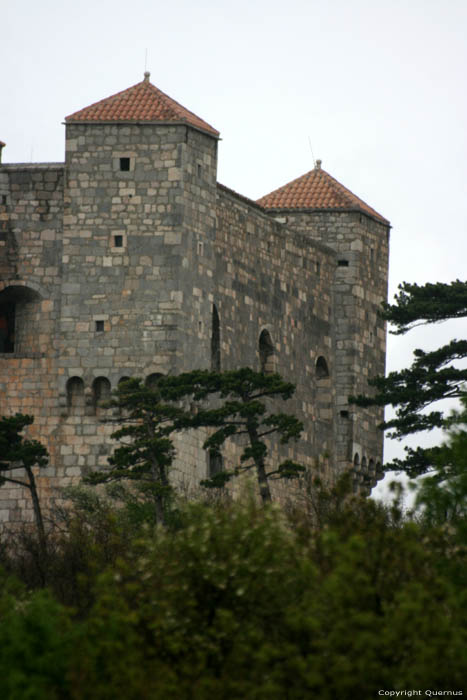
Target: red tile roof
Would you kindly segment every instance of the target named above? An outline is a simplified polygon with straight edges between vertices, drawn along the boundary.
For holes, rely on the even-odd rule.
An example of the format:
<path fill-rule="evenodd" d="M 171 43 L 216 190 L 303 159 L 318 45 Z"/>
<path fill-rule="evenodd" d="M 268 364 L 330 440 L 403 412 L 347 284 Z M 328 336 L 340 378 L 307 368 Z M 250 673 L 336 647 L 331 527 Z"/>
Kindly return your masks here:
<path fill-rule="evenodd" d="M 206 122 L 161 91 L 149 82 L 149 73 L 145 73 L 145 77 L 143 81 L 129 88 L 78 111 L 64 118 L 67 123 L 75 122 L 88 123 L 113 122 L 163 122 L 184 123 L 217 137 L 219 136 L 219 132 Z"/>
<path fill-rule="evenodd" d="M 334 210 L 359 210 L 386 224 L 389 222 L 325 171 L 321 169 L 321 161 L 317 161 L 317 165 L 313 170 L 268 194 L 257 200 L 257 203 L 267 209 L 297 209 Z"/>

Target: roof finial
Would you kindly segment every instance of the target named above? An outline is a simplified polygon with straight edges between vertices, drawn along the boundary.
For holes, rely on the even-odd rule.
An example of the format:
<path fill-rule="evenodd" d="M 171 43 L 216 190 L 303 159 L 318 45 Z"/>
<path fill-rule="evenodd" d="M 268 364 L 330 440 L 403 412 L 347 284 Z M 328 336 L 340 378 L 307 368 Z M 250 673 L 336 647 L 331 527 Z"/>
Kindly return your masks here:
<path fill-rule="evenodd" d="M 322 161 L 321 159 L 317 159 L 316 161 L 315 168 L 316 170 L 320 170 L 321 169 Z"/>
<path fill-rule="evenodd" d="M 145 71 L 144 74 L 144 82 L 149 82 L 150 74 L 150 72 L 149 71 Z"/>

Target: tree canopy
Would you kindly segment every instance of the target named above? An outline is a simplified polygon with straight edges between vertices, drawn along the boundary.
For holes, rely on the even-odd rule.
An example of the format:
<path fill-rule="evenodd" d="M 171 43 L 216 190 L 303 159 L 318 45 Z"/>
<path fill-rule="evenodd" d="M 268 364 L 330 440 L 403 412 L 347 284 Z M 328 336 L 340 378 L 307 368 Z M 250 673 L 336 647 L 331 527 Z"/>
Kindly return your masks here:
<path fill-rule="evenodd" d="M 457 363 L 467 357 L 467 340 L 453 340 L 433 351 L 427 352 L 416 348 L 412 365 L 402 370 L 389 373 L 386 377 L 376 377 L 369 380 L 369 384 L 376 390 L 372 395 L 351 397 L 350 401 L 360 406 L 391 405 L 396 409 L 395 417 L 383 422 L 380 427 L 385 430 L 390 430 L 389 436 L 399 439 L 418 432 L 445 427 L 446 415 L 442 409 L 428 410 L 436 402 L 446 399 L 460 398 L 464 395 L 467 378 L 467 368 L 458 367 Z M 395 298 L 395 304 L 383 304 L 382 316 L 396 328 L 391 333 L 401 335 L 420 325 L 435 324 L 451 319 L 467 317 L 467 282 L 456 280 L 449 284 L 440 283 L 420 285 L 405 282 L 398 286 L 400 291 Z M 406 448 L 406 458 L 394 460 L 387 468 L 403 469 L 412 477 L 425 472 L 433 465 L 433 449 L 415 448 Z"/>
<path fill-rule="evenodd" d="M 268 410 L 267 399 L 275 399 L 288 400 L 294 394 L 295 386 L 289 382 L 284 381 L 279 374 L 259 373 L 247 368 L 220 373 L 212 372 L 199 372 L 195 378 L 194 398 L 201 402 L 209 396 L 214 405 L 204 409 L 202 403 L 198 405 L 195 411 L 188 419 L 185 425 L 189 427 L 210 427 L 216 429 L 204 443 L 206 449 L 218 452 L 227 439 L 232 437 L 246 436 L 246 441 L 237 464 L 228 470 L 224 470 L 202 483 L 207 486 L 221 486 L 233 477 L 250 470 L 255 470 L 261 498 L 265 502 L 271 501 L 269 479 L 288 479 L 296 477 L 305 470 L 303 466 L 289 459 L 274 465 L 268 464 L 269 449 L 265 438 L 275 435 L 281 444 L 286 444 L 291 440 L 298 440 L 303 428 L 302 423 L 292 415 Z"/>
<path fill-rule="evenodd" d="M 96 484 L 129 479 L 146 485 L 153 497 L 158 521 L 164 522 L 164 512 L 172 495 L 169 473 L 175 454 L 173 433 L 200 428 L 214 428 L 203 447 L 212 454 L 219 455 L 222 446 L 229 437 L 245 437 L 238 463 L 201 482 L 207 487 L 221 487 L 232 478 L 252 468 L 256 473 L 260 494 L 264 503 L 271 500 L 269 479 L 293 478 L 304 470 L 303 466 L 289 459 L 273 466 L 268 463 L 269 448 L 265 438 L 276 435 L 281 445 L 299 438 L 303 425 L 295 416 L 279 412 L 272 412 L 267 404 L 268 399 L 288 400 L 294 394 L 295 386 L 283 380 L 280 375 L 259 373 L 247 368 L 222 373 L 199 370 L 172 376 L 160 376 L 154 385 L 147 387 L 139 377 L 123 382 L 116 390 L 110 404 L 116 410 L 115 421 L 123 425 L 111 435 L 120 443 L 109 459 L 109 468 L 90 473 L 85 479 L 86 483 Z"/>
<path fill-rule="evenodd" d="M 16 484 L 27 488 L 30 492 L 34 511 L 34 515 L 41 549 L 45 552 L 46 542 L 43 520 L 33 467 L 46 467 L 48 463 L 48 454 L 46 448 L 37 440 L 25 438 L 22 434 L 25 428 L 34 422 L 34 417 L 27 415 L 17 414 L 13 416 L 0 418 L 0 486 L 7 482 Z M 23 469 L 26 475 L 26 480 L 12 475 L 17 471 L 22 471 Z"/>
<path fill-rule="evenodd" d="M 153 500 L 157 522 L 164 522 L 166 509 L 172 493 L 172 488 L 169 482 L 169 471 L 175 455 L 175 450 L 171 437 L 185 412 L 176 402 L 184 395 L 184 390 L 177 389 L 172 385 L 169 392 L 162 381 L 153 386 L 146 386 L 139 377 L 121 383 L 114 393 L 114 397 L 109 403 L 117 412 L 115 420 L 124 425 L 113 433 L 112 437 L 120 443 L 109 459 L 109 468 L 90 473 L 85 479 L 86 483 L 97 484 L 123 480 L 135 480 L 146 486 L 146 492 Z"/>

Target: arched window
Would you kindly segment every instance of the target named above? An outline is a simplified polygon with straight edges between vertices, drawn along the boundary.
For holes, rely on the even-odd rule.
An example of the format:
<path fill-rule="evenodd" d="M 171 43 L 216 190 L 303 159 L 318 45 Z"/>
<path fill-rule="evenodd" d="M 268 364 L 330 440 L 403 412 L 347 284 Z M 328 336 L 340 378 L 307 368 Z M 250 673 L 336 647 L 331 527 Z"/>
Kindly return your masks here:
<path fill-rule="evenodd" d="M 212 314 L 211 341 L 211 371 L 220 371 L 221 367 L 221 358 L 220 335 L 220 320 L 216 305 L 213 303 Z"/>
<path fill-rule="evenodd" d="M 367 473 L 367 461 L 366 457 L 363 457 L 362 460 L 361 465 L 361 469 L 363 473 Z"/>
<path fill-rule="evenodd" d="M 38 292 L 24 285 L 9 285 L 0 292 L 0 353 L 11 353 L 34 352 L 40 349 L 39 335 L 44 333 L 43 322 L 40 305 L 41 297 Z"/>
<path fill-rule="evenodd" d="M 73 377 L 68 380 L 66 385 L 67 401 L 68 415 L 84 415 L 85 404 L 84 383 L 80 377 Z"/>
<path fill-rule="evenodd" d="M 223 462 L 223 458 L 221 453 L 217 451 L 211 450 L 208 454 L 208 474 L 209 478 L 213 477 L 214 475 L 219 473 L 223 471 L 224 467 Z"/>
<path fill-rule="evenodd" d="M 152 373 L 146 377 L 145 384 L 146 387 L 151 390 L 156 390 L 159 379 L 164 375 L 161 373 Z"/>
<path fill-rule="evenodd" d="M 274 351 L 274 346 L 269 332 L 265 328 L 261 333 L 259 339 L 260 371 L 265 374 L 269 374 L 275 372 Z"/>
<path fill-rule="evenodd" d="M 108 409 L 102 405 L 105 402 L 110 400 L 111 396 L 111 385 L 109 380 L 104 377 L 99 377 L 94 380 L 92 385 L 93 395 L 93 406 L 95 415 L 100 416 L 106 416 Z"/>
<path fill-rule="evenodd" d="M 360 461 L 359 454 L 357 453 L 355 453 L 353 464 L 355 469 L 358 469 L 360 465 Z"/>
<path fill-rule="evenodd" d="M 369 460 L 368 471 L 370 475 L 374 475 L 375 473 L 375 463 L 373 459 L 371 459 Z"/>
<path fill-rule="evenodd" d="M 329 377 L 329 371 L 327 363 L 323 356 L 319 356 L 316 362 L 316 379 L 324 379 Z"/>

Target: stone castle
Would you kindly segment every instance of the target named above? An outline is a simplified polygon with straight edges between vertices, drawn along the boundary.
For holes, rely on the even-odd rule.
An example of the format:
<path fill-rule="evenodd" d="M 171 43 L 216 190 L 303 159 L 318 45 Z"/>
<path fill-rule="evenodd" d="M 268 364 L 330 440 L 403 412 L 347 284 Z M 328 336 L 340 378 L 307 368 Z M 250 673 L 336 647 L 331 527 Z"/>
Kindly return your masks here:
<path fill-rule="evenodd" d="M 198 368 L 231 369 L 247 366 L 267 372 L 276 371 L 297 385 L 296 394 L 283 408 L 304 421 L 302 440 L 287 449 L 285 454 L 324 471 L 328 479 L 351 468 L 356 488 L 368 489 L 381 474 L 383 435 L 377 428 L 382 412 L 348 405 L 348 396 L 368 391 L 367 378 L 385 372 L 385 325 L 376 312 L 387 294 L 389 222 L 326 172 L 318 160 L 313 170 L 254 202 L 217 182 L 218 131 L 155 87 L 146 72 L 143 82 L 66 117 L 66 163 L 1 164 L 0 173 L 0 414 L 29 413 L 36 418 L 31 432 L 49 448 L 50 464 L 39 479 L 43 495 L 58 485 L 70 484 L 87 471 L 106 465 L 114 428 L 100 404 L 124 377 L 143 376 L 149 383 L 159 375 Z M 175 474 L 186 483 L 196 484 L 213 469 L 200 436 L 188 434 L 179 440 Z M 28 503 L 19 490 L 6 484 L 0 490 L 0 520 L 15 520 Z"/>

